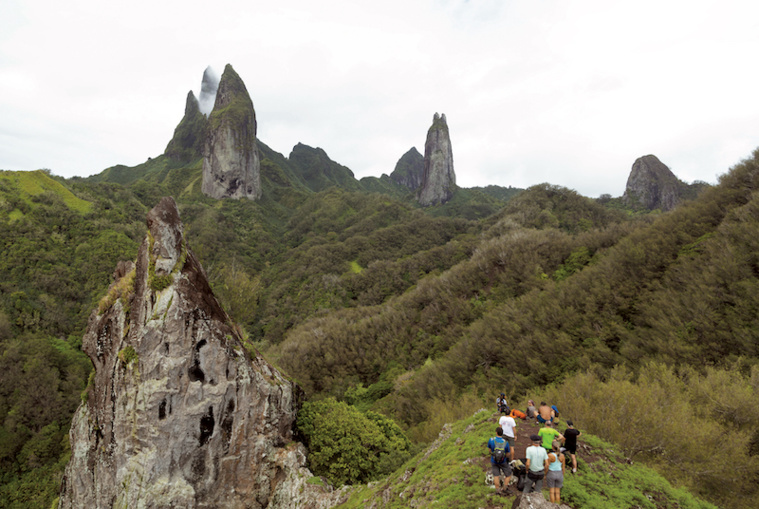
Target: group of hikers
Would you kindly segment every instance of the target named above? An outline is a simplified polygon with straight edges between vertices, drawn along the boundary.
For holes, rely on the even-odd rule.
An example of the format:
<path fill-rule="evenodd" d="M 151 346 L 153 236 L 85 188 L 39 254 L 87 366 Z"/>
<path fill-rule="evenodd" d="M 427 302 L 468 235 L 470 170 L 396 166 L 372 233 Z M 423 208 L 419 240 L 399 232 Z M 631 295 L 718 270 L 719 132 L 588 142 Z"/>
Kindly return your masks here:
<path fill-rule="evenodd" d="M 504 392 L 495 400 L 498 411 L 501 415 L 495 436 L 487 442 L 490 450 L 493 481 L 497 494 L 507 494 L 514 470 L 519 470 L 520 474 L 517 489 L 524 493 L 541 492 L 544 478 L 548 487 L 551 502 L 560 504 L 560 491 L 562 487 L 567 459 L 571 460 L 571 473 L 577 473 L 577 461 L 576 457 L 577 439 L 582 433 L 575 429 L 571 420 L 566 421 L 567 427 L 563 434 L 556 429 L 559 414 L 558 407 L 543 402 L 536 408 L 533 400 L 529 400 L 526 412 L 509 408 Z M 536 425 L 543 425 L 537 433 L 530 436 L 531 444 L 525 451 L 525 459 L 514 459 L 516 436 L 516 418 L 523 420 L 535 420 Z"/>

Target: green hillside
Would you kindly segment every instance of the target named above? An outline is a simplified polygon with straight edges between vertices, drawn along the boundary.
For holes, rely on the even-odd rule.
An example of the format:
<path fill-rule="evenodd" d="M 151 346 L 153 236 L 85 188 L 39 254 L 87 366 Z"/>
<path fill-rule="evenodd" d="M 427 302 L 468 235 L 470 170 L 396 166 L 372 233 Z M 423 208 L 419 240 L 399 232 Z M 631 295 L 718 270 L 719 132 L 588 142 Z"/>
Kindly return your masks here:
<path fill-rule="evenodd" d="M 186 161 L 159 156 L 133 168 L 113 167 L 91 179 L 56 179 L 43 172 L 0 172 L 0 435 L 0 507 L 50 506 L 68 453 L 67 429 L 91 367 L 79 348 L 88 317 L 106 291 L 117 261 L 133 259 L 145 231 L 145 214 L 164 194 L 176 197 L 188 243 L 205 268 L 215 293 L 255 347 L 301 384 L 311 402 L 332 401 L 347 404 L 386 431 L 396 426 L 412 445 L 367 471 L 391 475 L 387 481 L 356 489 L 349 504 L 356 505 L 373 495 L 402 507 L 401 492 L 423 503 L 432 498 L 478 507 L 489 504 L 481 466 L 462 462 L 484 456 L 480 443 L 492 433 L 491 415 L 471 414 L 503 391 L 516 402 L 539 393 L 557 404 L 584 430 L 600 438 L 587 440 L 602 466 L 589 468 L 566 489 L 566 499 L 579 508 L 627 498 L 649 508 L 639 494 L 657 506 L 706 507 L 683 493 L 683 488 L 724 508 L 759 504 L 759 306 L 759 151 L 721 177 L 719 184 L 667 214 L 626 210 L 618 199 L 592 200 L 566 188 L 542 184 L 517 193 L 503 188 L 459 189 L 453 201 L 423 210 L 390 179 L 355 179 L 349 169 L 330 160 L 323 150 L 302 146 L 288 158 L 260 143 L 263 196 L 259 201 L 212 200 L 200 194 L 202 160 Z M 448 422 L 453 437 L 422 462 L 423 454 Z M 727 456 L 722 437 L 728 437 L 738 452 Z M 742 473 L 725 482 L 728 467 Z"/>
<path fill-rule="evenodd" d="M 515 496 L 495 496 L 492 484 L 486 484 L 485 479 L 490 469 L 490 458 L 487 442 L 494 434 L 498 416 L 482 409 L 470 417 L 444 426 L 433 443 L 407 462 L 392 475 L 352 491 L 347 501 L 337 507 L 344 508 L 364 508 L 381 499 L 381 507 L 392 508 L 422 507 L 493 508 L 510 508 Z M 584 432 L 580 440 L 578 459 L 578 474 L 572 475 L 567 471 L 561 492 L 562 502 L 583 509 L 671 508 L 708 509 L 716 506 L 694 497 L 684 489 L 675 488 L 665 479 L 653 470 L 641 465 L 630 464 L 616 446 Z"/>

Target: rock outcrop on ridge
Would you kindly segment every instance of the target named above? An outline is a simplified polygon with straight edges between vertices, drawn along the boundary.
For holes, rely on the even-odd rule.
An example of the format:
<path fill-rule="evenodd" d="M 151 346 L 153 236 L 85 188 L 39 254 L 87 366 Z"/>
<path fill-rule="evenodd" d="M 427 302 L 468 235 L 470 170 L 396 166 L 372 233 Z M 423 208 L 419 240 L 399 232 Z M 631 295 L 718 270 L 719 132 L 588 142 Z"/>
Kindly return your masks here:
<path fill-rule="evenodd" d="M 423 206 L 428 206 L 445 203 L 451 199 L 456 186 L 451 143 L 445 114 L 439 115 L 435 112 L 432 125 L 428 131 L 425 145 L 424 166 L 422 182 L 417 194 L 417 200 Z"/>
<path fill-rule="evenodd" d="M 227 65 L 220 81 L 213 110 L 208 118 L 203 149 L 202 193 L 213 198 L 242 198 L 259 199 L 262 193 L 260 173 L 260 163 L 256 137 L 257 125 L 253 104 L 244 84 L 231 65 Z"/>
<path fill-rule="evenodd" d="M 187 246 L 175 202 L 166 197 L 147 215 L 148 233 L 139 250 L 136 263 L 120 263 L 114 275 L 116 279 L 97 309 L 91 314 L 82 347 L 96 368 L 85 400 L 74 415 L 70 433 L 72 454 L 62 482 L 60 508 L 161 507 L 203 508 L 326 507 L 333 505 L 338 494 L 305 482 L 312 476 L 305 467 L 305 447 L 293 439 L 293 425 L 298 405 L 299 389 L 256 353 L 245 349 L 238 331 L 213 295 L 201 265 Z"/>
<path fill-rule="evenodd" d="M 659 209 L 663 211 L 671 210 L 680 203 L 689 186 L 677 178 L 673 172 L 654 155 L 647 155 L 637 159 L 634 163 L 627 181 L 626 188 L 623 199 L 628 206 L 639 207 L 648 210 Z"/>
<path fill-rule="evenodd" d="M 198 101 L 191 90 L 187 96 L 184 116 L 175 129 L 174 134 L 165 151 L 165 155 L 174 160 L 186 162 L 190 162 L 201 157 L 204 138 L 204 129 L 206 121 L 206 117 L 199 109 Z"/>
<path fill-rule="evenodd" d="M 390 175 L 391 180 L 397 184 L 406 187 L 411 190 L 417 190 L 422 184 L 424 173 L 424 157 L 419 153 L 415 147 L 413 147 L 403 155 L 397 162 L 393 172 Z"/>

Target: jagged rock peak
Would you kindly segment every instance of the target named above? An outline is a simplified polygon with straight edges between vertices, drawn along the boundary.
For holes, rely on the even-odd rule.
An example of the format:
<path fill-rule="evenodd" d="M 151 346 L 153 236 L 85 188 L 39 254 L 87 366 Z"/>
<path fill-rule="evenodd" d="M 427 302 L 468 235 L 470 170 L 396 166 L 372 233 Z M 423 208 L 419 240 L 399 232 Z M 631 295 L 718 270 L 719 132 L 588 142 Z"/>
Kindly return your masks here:
<path fill-rule="evenodd" d="M 201 84 L 201 89 L 199 97 L 199 104 L 200 110 L 204 115 L 208 116 L 211 112 L 214 106 L 217 92 L 219 86 L 220 78 L 212 68 L 209 65 L 204 72 Z"/>
<path fill-rule="evenodd" d="M 192 91 L 190 91 L 187 96 L 184 116 L 175 129 L 172 139 L 166 147 L 165 154 L 172 159 L 182 161 L 189 162 L 199 158 L 202 154 L 203 135 L 206 118 L 200 111 L 199 104 Z"/>
<path fill-rule="evenodd" d="M 175 202 L 166 197 L 147 215 L 148 233 L 141 246 L 135 263 L 119 263 L 110 291 L 90 317 L 82 346 L 95 368 L 94 380 L 72 421 L 70 436 L 72 454 L 62 482 L 59 508 L 106 507 L 259 508 L 327 507 L 335 504 L 339 493 L 331 493 L 306 482 L 311 476 L 305 466 L 305 448 L 293 439 L 293 425 L 300 396 L 299 388 L 243 344 L 241 336 L 212 293 L 204 271 L 187 245 Z"/>
<path fill-rule="evenodd" d="M 246 87 L 231 65 L 227 64 L 218 86 L 214 107 L 206 125 L 203 149 L 203 163 L 202 192 L 213 198 L 242 198 L 259 199 L 262 193 L 260 173 L 260 162 L 256 138 L 257 126 L 254 108 Z"/>
<path fill-rule="evenodd" d="M 654 155 L 647 155 L 637 159 L 634 163 L 627 181 L 626 188 L 623 198 L 626 204 L 651 210 L 660 209 L 664 211 L 671 210 L 681 201 L 683 193 L 687 185 L 678 179 L 673 172 Z"/>
<path fill-rule="evenodd" d="M 390 177 L 395 183 L 406 187 L 412 190 L 417 190 L 422 184 L 424 172 L 424 157 L 419 153 L 415 147 L 413 147 L 403 155 L 398 161 L 393 172 L 391 173 Z"/>
<path fill-rule="evenodd" d="M 456 187 L 451 142 L 445 114 L 440 115 L 436 112 L 433 117 L 433 122 L 428 131 L 425 146 L 424 165 L 422 183 L 417 194 L 418 202 L 423 206 L 428 206 L 445 203 L 451 199 Z"/>

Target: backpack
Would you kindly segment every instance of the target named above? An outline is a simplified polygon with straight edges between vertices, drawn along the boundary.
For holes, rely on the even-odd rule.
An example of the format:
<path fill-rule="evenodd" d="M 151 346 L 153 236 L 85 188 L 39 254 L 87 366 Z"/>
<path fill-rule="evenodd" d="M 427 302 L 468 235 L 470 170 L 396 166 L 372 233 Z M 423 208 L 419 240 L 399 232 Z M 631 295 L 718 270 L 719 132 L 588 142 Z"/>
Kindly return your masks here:
<path fill-rule="evenodd" d="M 497 442 L 497 437 L 493 437 L 494 447 L 493 451 L 491 452 L 491 456 L 493 459 L 495 464 L 502 464 L 506 459 L 506 447 L 507 441 L 503 439 L 501 443 Z"/>

